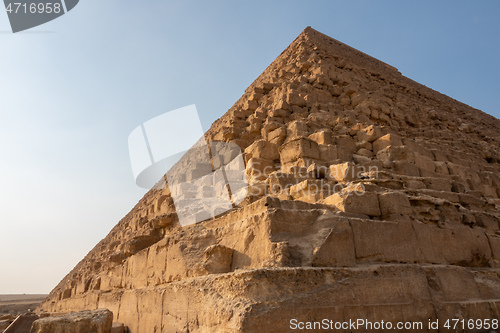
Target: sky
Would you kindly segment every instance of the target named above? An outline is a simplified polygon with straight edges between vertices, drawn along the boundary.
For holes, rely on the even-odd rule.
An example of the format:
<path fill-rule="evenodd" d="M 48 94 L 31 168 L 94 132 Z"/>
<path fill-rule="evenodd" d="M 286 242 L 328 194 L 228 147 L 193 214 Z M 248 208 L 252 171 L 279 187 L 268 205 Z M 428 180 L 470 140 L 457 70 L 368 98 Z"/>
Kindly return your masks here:
<path fill-rule="evenodd" d="M 147 190 L 136 187 L 129 159 L 127 143 L 128 135 L 143 122 L 169 111 L 196 103 L 204 131 L 229 109 L 251 83 L 296 37 L 305 27 L 309 26 L 396 67 L 405 76 L 499 118 L 500 58 L 500 1 L 331 1 L 178 1 L 82 0 L 73 10 L 58 19 L 24 32 L 12 34 L 6 12 L 0 11 L 0 225 L 0 294 L 17 293 L 48 293 L 111 229 L 139 200 Z"/>

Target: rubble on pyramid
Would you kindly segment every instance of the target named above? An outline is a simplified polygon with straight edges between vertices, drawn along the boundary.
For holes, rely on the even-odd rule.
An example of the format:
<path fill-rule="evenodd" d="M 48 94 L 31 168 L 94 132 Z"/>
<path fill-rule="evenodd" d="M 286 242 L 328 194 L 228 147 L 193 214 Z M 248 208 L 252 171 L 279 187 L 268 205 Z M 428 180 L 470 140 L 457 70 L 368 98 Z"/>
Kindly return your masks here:
<path fill-rule="evenodd" d="M 241 332 L 268 331 L 272 321 L 274 331 L 288 331 L 291 318 L 346 320 L 356 318 L 425 321 L 437 318 L 499 318 L 500 311 L 500 120 L 434 91 L 403 76 L 397 69 L 307 27 L 297 38 L 251 85 L 229 111 L 212 125 L 205 137 L 208 142 L 230 142 L 239 146 L 245 159 L 248 194 L 238 204 L 205 221 L 185 226 L 180 225 L 169 186 L 162 179 L 60 283 L 41 306 L 40 311 L 55 312 L 107 308 L 133 332 Z M 191 177 L 208 174 L 187 157 L 179 172 L 189 167 Z"/>

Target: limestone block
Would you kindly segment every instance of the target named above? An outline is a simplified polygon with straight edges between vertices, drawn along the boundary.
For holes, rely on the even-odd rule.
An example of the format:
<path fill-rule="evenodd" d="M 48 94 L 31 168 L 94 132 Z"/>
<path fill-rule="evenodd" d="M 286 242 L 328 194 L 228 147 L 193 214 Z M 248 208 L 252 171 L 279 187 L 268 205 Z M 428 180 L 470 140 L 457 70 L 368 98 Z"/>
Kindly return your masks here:
<path fill-rule="evenodd" d="M 282 127 L 279 128 L 269 133 L 268 134 L 266 138 L 272 143 L 273 143 L 279 146 L 280 145 L 285 141 L 286 137 L 286 129 Z"/>
<path fill-rule="evenodd" d="M 402 175 L 410 176 L 415 177 L 420 177 L 420 171 L 418 167 L 414 164 L 406 161 L 396 161 L 392 163 L 394 168 L 395 173 Z"/>
<path fill-rule="evenodd" d="M 426 186 L 423 181 L 417 180 L 408 180 L 406 183 L 406 187 L 409 189 L 426 189 Z"/>
<path fill-rule="evenodd" d="M 290 187 L 290 195 L 295 199 L 297 199 L 306 196 L 314 195 L 319 193 L 322 191 L 323 183 L 321 180 L 313 179 L 307 179 L 297 184 Z"/>
<path fill-rule="evenodd" d="M 373 158 L 373 152 L 370 150 L 363 148 L 361 148 L 355 153 L 359 156 L 363 156 L 371 159 L 372 156 Z"/>
<path fill-rule="evenodd" d="M 265 94 L 270 92 L 270 91 L 277 85 L 271 82 L 259 82 L 254 88 L 256 92 Z"/>
<path fill-rule="evenodd" d="M 385 193 L 379 194 L 379 199 L 381 212 L 383 216 L 388 216 L 394 214 L 404 215 L 408 214 L 412 211 L 410 202 L 406 194 L 401 192 L 389 192 Z"/>
<path fill-rule="evenodd" d="M 31 329 L 31 333 L 55 333 L 53 332 L 64 333 L 84 332 L 93 333 L 110 333 L 113 320 L 113 313 L 106 309 L 99 309 L 91 311 L 87 310 L 78 312 L 74 312 L 63 316 L 53 316 L 39 319 L 34 322 Z"/>
<path fill-rule="evenodd" d="M 268 187 L 269 187 L 268 183 L 265 181 L 259 181 L 257 180 L 250 183 L 249 182 L 248 191 L 248 195 L 254 197 L 260 197 L 268 193 L 269 193 Z"/>
<path fill-rule="evenodd" d="M 443 293 L 444 299 L 446 301 L 464 301 L 474 299 L 478 299 L 480 295 L 474 276 L 470 271 L 460 267 L 433 267 L 426 269 L 428 278 L 437 284 Z"/>
<path fill-rule="evenodd" d="M 428 170 L 434 172 L 436 167 L 433 160 L 425 156 L 421 155 L 418 153 L 414 153 L 414 157 L 415 163 L 416 166 L 422 169 Z"/>
<path fill-rule="evenodd" d="M 308 126 L 307 125 L 304 121 L 297 120 L 288 124 L 287 129 L 287 136 L 290 137 L 307 137 L 309 134 Z"/>
<path fill-rule="evenodd" d="M 373 148 L 373 144 L 367 141 L 362 141 L 360 142 L 356 142 L 356 149 L 360 149 L 363 148 L 368 150 L 372 150 Z"/>
<path fill-rule="evenodd" d="M 147 280 L 148 266 L 147 268 L 148 260 L 148 251 L 142 251 L 128 258 L 125 262 L 124 266 L 123 285 L 128 288 L 136 289 L 146 287 L 147 285 Z"/>
<path fill-rule="evenodd" d="M 357 261 L 384 261 L 405 262 L 409 263 L 420 262 L 422 258 L 418 242 L 412 227 L 411 221 L 405 220 L 391 222 L 381 221 L 374 221 L 355 219 L 351 219 L 350 222 L 353 231 Z"/>
<path fill-rule="evenodd" d="M 270 193 L 272 195 L 277 196 L 284 192 L 286 188 L 290 187 L 292 185 L 297 183 L 297 177 L 293 174 L 283 173 L 279 171 L 278 172 L 274 172 L 269 176 L 267 181 L 269 185 Z M 305 172 L 303 177 L 307 177 L 307 172 Z"/>
<path fill-rule="evenodd" d="M 436 161 L 435 163 L 434 161 L 435 167 L 435 172 L 439 174 L 449 175 L 449 171 L 446 162 Z"/>
<path fill-rule="evenodd" d="M 116 266 L 101 274 L 101 279 L 100 290 L 108 290 L 116 288 L 122 288 L 123 286 L 123 265 L 118 265 L 120 266 Z"/>
<path fill-rule="evenodd" d="M 243 110 L 246 110 L 253 111 L 257 109 L 259 105 L 257 101 L 255 100 L 246 100 L 243 106 Z"/>
<path fill-rule="evenodd" d="M 157 230 L 148 235 L 144 235 L 136 236 L 126 243 L 125 250 L 125 254 L 128 256 L 136 253 L 152 245 L 157 242 L 162 238 L 160 230 Z"/>
<path fill-rule="evenodd" d="M 262 95 L 264 94 L 254 91 L 252 92 L 251 92 L 248 98 L 248 100 L 252 101 L 253 100 L 257 101 L 264 96 Z"/>
<path fill-rule="evenodd" d="M 356 143 L 353 138 L 349 135 L 339 135 L 341 136 L 337 136 L 333 137 L 333 144 L 341 148 L 347 152 L 352 155 L 356 152 Z"/>
<path fill-rule="evenodd" d="M 335 125 L 335 121 L 333 117 L 329 112 L 324 111 L 321 111 L 317 112 L 313 112 L 309 114 L 307 118 L 308 120 L 312 121 L 312 124 L 317 125 L 319 124 L 323 126 L 333 126 Z"/>
<path fill-rule="evenodd" d="M 126 323 L 128 327 L 128 332 L 162 332 L 161 323 L 161 319 L 163 314 L 162 309 L 163 308 L 162 293 L 155 289 L 143 289 L 141 290 L 133 290 L 135 297 L 132 294 L 128 300 L 125 291 L 123 299 L 124 302 L 130 300 L 131 304 L 126 305 L 126 310 L 133 310 L 133 306 L 136 305 L 138 316 L 128 322 L 125 321 L 124 313 L 120 307 L 120 315 L 117 321 Z"/>
<path fill-rule="evenodd" d="M 459 200 L 462 205 L 480 207 L 481 207 L 486 203 L 477 195 L 471 195 L 463 193 L 460 193 L 459 196 Z"/>
<path fill-rule="evenodd" d="M 424 178 L 423 181 L 428 189 L 433 189 L 431 190 L 450 192 L 452 191 L 452 182 L 450 179 L 442 178 Z"/>
<path fill-rule="evenodd" d="M 325 204 L 336 206 L 341 211 L 349 213 L 362 214 L 370 216 L 379 216 L 381 215 L 378 198 L 377 194 L 364 191 L 358 187 L 354 186 L 346 188 L 339 193 L 336 193 L 324 199 Z"/>
<path fill-rule="evenodd" d="M 440 162 L 447 162 L 448 160 L 448 159 L 445 153 L 441 150 L 435 149 L 431 149 L 431 153 L 432 152 L 434 156 L 434 160 Z"/>
<path fill-rule="evenodd" d="M 251 125 L 261 125 L 263 122 L 265 118 L 259 117 L 255 114 L 253 114 L 248 117 L 248 121 L 250 124 Z M 260 129 L 260 126 L 259 127 Z"/>
<path fill-rule="evenodd" d="M 340 164 L 330 165 L 327 176 L 327 178 L 338 182 L 345 182 L 354 180 L 359 179 L 361 175 L 362 169 L 354 165 L 350 162 L 346 162 Z"/>
<path fill-rule="evenodd" d="M 273 121 L 269 122 L 267 122 L 262 126 L 261 133 L 263 138 L 266 139 L 267 139 L 269 133 L 281 127 L 281 124 L 277 122 Z"/>
<path fill-rule="evenodd" d="M 280 147 L 280 153 L 281 163 L 283 164 L 294 161 L 300 158 L 308 158 L 319 159 L 320 155 L 318 144 L 314 141 L 307 138 L 298 138 L 300 139 L 293 140 L 286 143 Z"/>
<path fill-rule="evenodd" d="M 274 160 L 278 160 L 280 156 L 279 153 L 279 147 L 278 145 L 265 140 L 258 140 L 245 149 L 245 157 L 247 161 L 254 157 L 259 158 L 265 159 L 273 161 Z"/>
<path fill-rule="evenodd" d="M 310 135 L 309 138 L 310 139 L 316 142 L 321 145 L 329 145 L 333 144 L 332 135 L 332 133 L 328 131 L 319 131 L 321 132 L 317 132 Z"/>
<path fill-rule="evenodd" d="M 435 225 L 421 223 L 417 221 L 413 221 L 414 229 L 423 255 L 426 261 L 431 263 L 446 264 L 452 264 L 473 267 L 483 267 L 487 265 L 491 259 L 491 250 L 486 236 L 482 228 L 473 228 L 463 225 L 456 225 L 452 228 L 440 228 Z"/>
<path fill-rule="evenodd" d="M 448 162 L 446 163 L 449 171 L 449 174 L 453 176 L 459 176 L 461 179 L 465 179 L 464 180 L 468 178 L 468 174 L 465 167 L 455 164 L 451 162 Z"/>
<path fill-rule="evenodd" d="M 305 95 L 295 90 L 289 90 L 286 96 L 286 101 L 290 106 L 296 105 L 300 107 L 302 107 L 306 106 L 306 104 Z"/>
<path fill-rule="evenodd" d="M 256 180 L 265 180 L 271 173 L 275 171 L 275 163 L 271 160 L 256 157 L 252 157 L 247 163 L 246 170 L 246 174 Z"/>
<path fill-rule="evenodd" d="M 354 266 L 356 262 L 354 242 L 353 233 L 350 225 L 348 221 L 335 221 L 335 225 L 330 231 L 321 245 L 314 250 L 312 262 L 312 266 L 319 267 L 350 266 Z"/>
<path fill-rule="evenodd" d="M 383 135 L 382 131 L 379 126 L 371 125 L 367 127 L 363 129 L 362 129 L 357 133 L 358 141 L 363 141 L 372 142 L 379 138 Z"/>
<path fill-rule="evenodd" d="M 419 154 L 428 158 L 432 160 L 434 160 L 434 155 L 431 150 L 426 148 L 425 145 L 425 141 L 422 139 L 403 138 L 403 144 L 411 151 Z"/>
<path fill-rule="evenodd" d="M 281 109 L 283 108 L 277 108 L 279 109 L 274 109 L 270 111 L 269 112 L 269 116 L 273 117 L 277 117 L 286 118 L 290 116 L 290 114 L 291 114 L 289 110 Z"/>
<path fill-rule="evenodd" d="M 370 157 L 354 154 L 352 157 L 353 161 L 357 164 L 360 165 L 364 164 L 369 163 L 372 161 Z"/>
<path fill-rule="evenodd" d="M 474 212 L 474 215 L 475 219 L 479 226 L 483 227 L 487 229 L 495 231 L 499 231 L 500 229 L 499 223 L 500 221 L 500 217 L 496 217 L 496 216 L 491 214 L 478 212 Z"/>
<path fill-rule="evenodd" d="M 480 191 L 485 197 L 494 199 L 499 198 L 499 194 L 500 192 L 497 192 L 497 188 L 493 187 L 494 186 L 483 185 L 480 187 Z"/>
<path fill-rule="evenodd" d="M 328 162 L 331 162 L 335 160 L 339 159 L 337 146 L 329 145 L 324 145 L 320 144 L 319 146 L 320 156 L 320 160 Z"/>
<path fill-rule="evenodd" d="M 95 306 L 98 308 L 105 308 L 111 311 L 114 315 L 114 317 L 119 315 L 118 314 L 118 309 L 119 311 L 121 301 L 122 293 L 121 291 L 113 290 L 115 291 L 100 293 L 99 296 L 98 304 Z"/>
<path fill-rule="evenodd" d="M 373 142 L 373 151 L 375 154 L 379 151 L 389 146 L 402 146 L 403 144 L 401 139 L 398 135 L 389 133 L 379 138 Z"/>
<path fill-rule="evenodd" d="M 348 162 L 352 161 L 354 153 L 351 151 L 346 150 L 345 148 L 341 146 L 337 146 L 337 152 L 339 161 Z"/>
<path fill-rule="evenodd" d="M 378 151 L 376 155 L 377 159 L 385 163 L 389 163 L 395 161 L 404 161 L 410 163 L 414 163 L 415 159 L 414 154 L 407 148 L 403 146 L 390 146 Z"/>

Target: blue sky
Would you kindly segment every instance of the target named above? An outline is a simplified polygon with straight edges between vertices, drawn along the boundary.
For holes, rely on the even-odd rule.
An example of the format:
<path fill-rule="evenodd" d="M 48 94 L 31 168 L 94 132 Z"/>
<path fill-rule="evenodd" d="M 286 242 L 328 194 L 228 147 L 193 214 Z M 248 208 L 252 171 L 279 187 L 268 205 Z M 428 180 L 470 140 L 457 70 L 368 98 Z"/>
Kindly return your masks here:
<path fill-rule="evenodd" d="M 196 103 L 204 131 L 239 98 L 247 87 L 307 25 L 398 68 L 402 74 L 445 94 L 499 118 L 498 90 L 500 73 L 499 1 L 213 1 L 178 1 L 82 0 L 69 14 L 24 33 L 12 34 L 5 11 L 0 14 L 0 161 L 0 293 L 48 293 L 59 281 L 135 204 L 145 192 L 134 183 L 127 150 L 127 139 L 130 132 L 143 122 L 165 112 Z"/>

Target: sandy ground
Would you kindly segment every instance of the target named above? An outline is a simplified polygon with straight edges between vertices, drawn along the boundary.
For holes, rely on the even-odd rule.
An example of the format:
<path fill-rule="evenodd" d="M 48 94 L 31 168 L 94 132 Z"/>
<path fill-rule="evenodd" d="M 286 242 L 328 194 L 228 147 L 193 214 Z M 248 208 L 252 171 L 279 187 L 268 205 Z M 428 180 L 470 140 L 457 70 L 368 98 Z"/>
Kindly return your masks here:
<path fill-rule="evenodd" d="M 43 294 L 30 294 L 6 295 L 0 294 L 0 314 L 17 314 L 27 312 L 29 309 L 34 310 L 39 303 L 44 300 L 47 295 Z"/>

